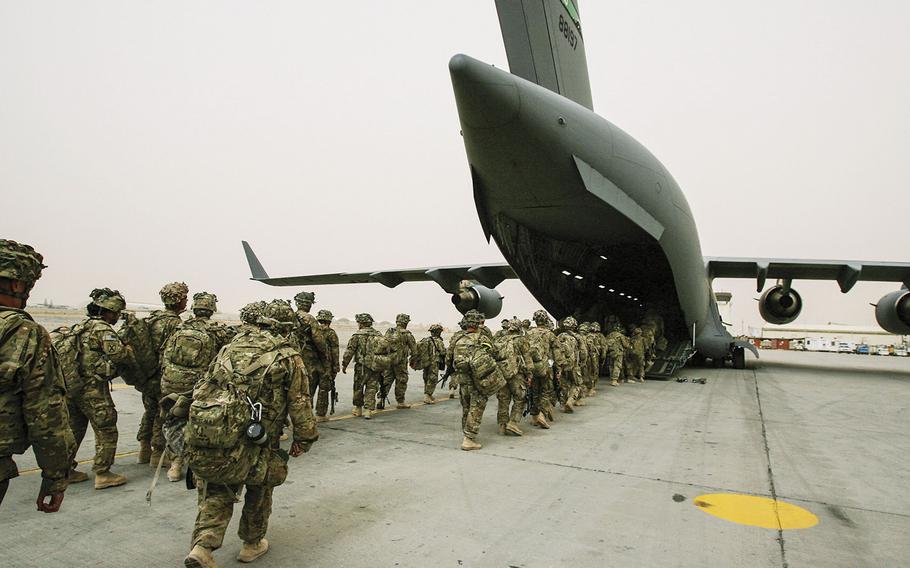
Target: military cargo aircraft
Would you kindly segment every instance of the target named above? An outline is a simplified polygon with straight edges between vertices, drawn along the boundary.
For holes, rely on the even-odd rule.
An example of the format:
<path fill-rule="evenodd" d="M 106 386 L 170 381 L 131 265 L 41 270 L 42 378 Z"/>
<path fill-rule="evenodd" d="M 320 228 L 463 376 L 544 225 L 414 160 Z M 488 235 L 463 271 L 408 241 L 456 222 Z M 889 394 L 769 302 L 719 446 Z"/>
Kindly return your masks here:
<path fill-rule="evenodd" d="M 648 310 L 662 315 L 667 346 L 652 369 L 652 376 L 668 376 L 695 354 L 721 365 L 730 360 L 737 369 L 745 366 L 745 348 L 759 354 L 752 344 L 734 339 L 721 320 L 712 288 L 713 278 L 755 278 L 760 295 L 759 310 L 766 322 L 785 324 L 798 318 L 804 302 L 792 284 L 794 280 L 833 280 L 846 293 L 859 281 L 893 282 L 904 285 L 875 303 L 876 321 L 889 332 L 910 335 L 910 263 L 703 257 L 693 214 L 680 187 L 658 159 L 626 132 L 594 113 L 580 17 L 577 0 L 495 0 L 511 74 L 462 54 L 452 57 L 449 67 L 473 185 L 475 205 L 486 238 L 495 242 L 509 264 L 483 264 L 271 278 L 266 272 L 246 241 L 243 245 L 254 280 L 277 286 L 371 283 L 394 287 L 404 282 L 434 281 L 448 293 L 459 312 L 475 308 L 494 318 L 501 311 L 502 297 L 494 288 L 507 278 L 518 278 L 547 310 L 558 317 L 573 315 L 598 322 L 615 313 L 624 321 L 637 321 Z"/>

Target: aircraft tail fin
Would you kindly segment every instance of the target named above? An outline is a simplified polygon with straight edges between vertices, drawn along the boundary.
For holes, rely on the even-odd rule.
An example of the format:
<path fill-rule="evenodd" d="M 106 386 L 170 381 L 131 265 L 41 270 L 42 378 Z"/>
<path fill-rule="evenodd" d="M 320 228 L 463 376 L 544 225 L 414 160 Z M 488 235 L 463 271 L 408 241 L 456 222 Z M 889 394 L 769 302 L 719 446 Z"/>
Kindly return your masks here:
<path fill-rule="evenodd" d="M 261 280 L 268 279 L 269 277 L 263 266 L 247 241 L 242 241 L 242 245 L 248 262 L 251 273 L 251 278 L 254 280 Z"/>
<path fill-rule="evenodd" d="M 593 110 L 593 105 L 582 32 L 578 10 L 578 0 L 496 0 L 497 11 L 511 73 L 549 89 Z"/>

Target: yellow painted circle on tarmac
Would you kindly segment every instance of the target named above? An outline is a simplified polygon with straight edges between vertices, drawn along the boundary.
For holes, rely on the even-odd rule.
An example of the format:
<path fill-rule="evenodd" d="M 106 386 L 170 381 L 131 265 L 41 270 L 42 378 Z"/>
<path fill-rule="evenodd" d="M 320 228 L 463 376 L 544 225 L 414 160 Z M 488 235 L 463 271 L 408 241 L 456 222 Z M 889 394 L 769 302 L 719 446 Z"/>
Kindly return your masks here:
<path fill-rule="evenodd" d="M 815 526 L 819 521 L 818 517 L 804 508 L 785 502 L 764 497 L 739 494 L 720 493 L 702 495 L 693 500 L 693 504 L 703 511 L 721 519 L 745 525 L 777 530 L 788 530 L 809 528 Z"/>

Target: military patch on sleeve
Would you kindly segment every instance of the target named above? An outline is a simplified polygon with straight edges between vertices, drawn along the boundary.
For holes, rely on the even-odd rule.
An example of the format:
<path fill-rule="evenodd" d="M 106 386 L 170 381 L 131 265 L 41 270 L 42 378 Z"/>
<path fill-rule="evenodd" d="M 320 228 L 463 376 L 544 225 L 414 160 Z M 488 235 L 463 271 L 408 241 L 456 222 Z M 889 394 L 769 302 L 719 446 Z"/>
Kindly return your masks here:
<path fill-rule="evenodd" d="M 105 353 L 111 355 L 116 354 L 120 351 L 122 344 L 114 331 L 106 332 L 105 333 L 102 338 L 102 346 Z"/>

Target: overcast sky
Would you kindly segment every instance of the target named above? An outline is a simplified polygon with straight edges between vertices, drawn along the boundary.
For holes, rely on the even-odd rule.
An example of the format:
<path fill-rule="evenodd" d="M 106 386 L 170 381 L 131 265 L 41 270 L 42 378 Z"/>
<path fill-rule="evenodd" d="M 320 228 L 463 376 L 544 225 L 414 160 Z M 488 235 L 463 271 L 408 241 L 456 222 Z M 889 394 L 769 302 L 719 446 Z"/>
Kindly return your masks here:
<path fill-rule="evenodd" d="M 271 2 L 53 2 L 0 0 L 0 236 L 34 244 L 49 265 L 32 298 L 83 305 L 92 287 L 118 287 L 130 302 L 155 302 L 162 283 L 184 279 L 193 291 L 215 291 L 227 312 L 257 298 L 290 297 L 299 289 L 267 287 L 250 281 L 239 239 L 249 239 L 271 275 L 387 269 L 503 260 L 496 247 L 485 243 L 478 221 L 447 66 L 450 56 L 462 52 L 507 69 L 493 0 L 423 1 Z M 596 111 L 637 138 L 665 164 L 690 199 L 705 255 L 907 260 L 906 165 L 910 142 L 910 3 L 899 1 L 664 2 L 589 0 L 580 5 Z M 435 283 L 386 288 L 378 285 L 316 287 L 317 304 L 343 316 L 369 310 L 380 320 L 408 310 L 416 321 L 453 323 L 458 316 Z M 895 286 L 862 284 L 843 297 L 834 283 L 797 285 L 807 303 L 801 323 L 874 324 L 870 303 Z M 716 281 L 715 288 L 734 292 L 734 324 L 759 324 L 753 282 Z M 529 314 L 538 305 L 518 282 L 503 283 L 507 313 Z"/>

